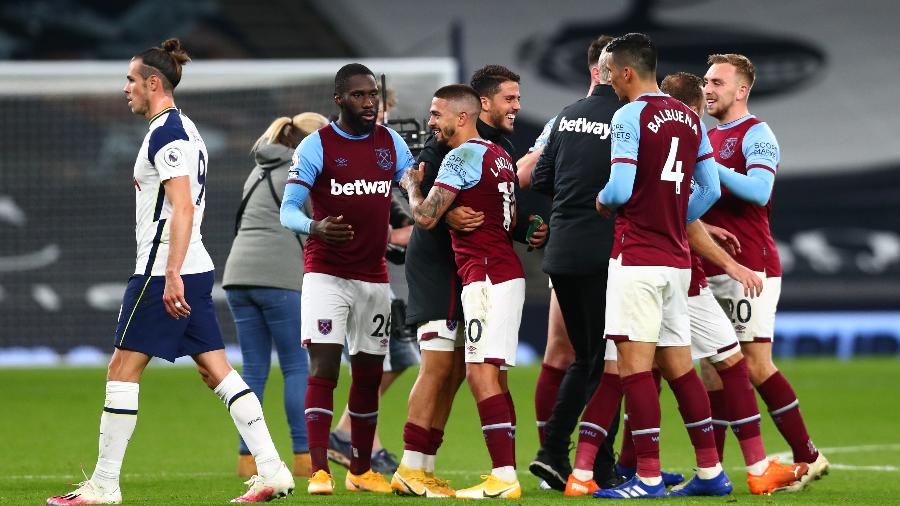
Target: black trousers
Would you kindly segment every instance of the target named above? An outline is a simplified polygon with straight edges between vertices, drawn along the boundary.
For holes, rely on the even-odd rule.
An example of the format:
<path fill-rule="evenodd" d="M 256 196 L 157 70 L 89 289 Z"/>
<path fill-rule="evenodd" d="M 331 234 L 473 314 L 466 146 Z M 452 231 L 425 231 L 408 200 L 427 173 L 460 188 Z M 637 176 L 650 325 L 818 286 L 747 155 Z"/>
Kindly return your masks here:
<path fill-rule="evenodd" d="M 607 275 L 605 271 L 599 274 L 585 275 L 550 275 L 571 343 L 575 352 L 575 361 L 567 370 L 561 384 L 557 400 L 550 418 L 544 428 L 545 435 L 544 450 L 556 454 L 568 454 L 570 439 L 584 408 L 598 386 L 604 367 L 605 340 L 604 335 Z M 613 446 L 619 423 L 618 414 L 614 420 L 607 437 L 598 452 L 594 468 L 596 481 L 600 483 L 605 479 L 614 475 L 614 455 Z"/>

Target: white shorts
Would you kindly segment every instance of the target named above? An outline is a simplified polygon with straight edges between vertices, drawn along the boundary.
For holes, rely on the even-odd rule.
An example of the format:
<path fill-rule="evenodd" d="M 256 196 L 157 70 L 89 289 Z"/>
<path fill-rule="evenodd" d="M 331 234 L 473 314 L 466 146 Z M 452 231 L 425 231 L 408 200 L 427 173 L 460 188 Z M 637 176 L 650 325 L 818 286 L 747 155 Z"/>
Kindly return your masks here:
<path fill-rule="evenodd" d="M 660 346 L 690 346 L 690 325 L 687 296 L 690 280 L 690 270 L 661 266 L 622 266 L 619 259 L 610 259 L 606 298 L 605 336 L 610 340 L 652 342 Z"/>
<path fill-rule="evenodd" d="M 465 362 L 470 363 L 491 363 L 499 365 L 504 369 L 515 365 L 518 341 L 518 335 L 525 296 L 525 280 L 520 277 L 494 285 L 489 278 L 484 281 L 471 283 L 463 287 L 461 299 L 465 318 Z"/>
<path fill-rule="evenodd" d="M 755 272 L 763 281 L 763 290 L 761 295 L 755 298 L 748 298 L 744 296 L 743 285 L 724 274 L 710 277 L 708 279 L 710 289 L 732 323 L 736 336 L 740 342 L 772 342 L 774 337 L 775 315 L 781 291 L 781 277 L 767 278 L 764 272 Z"/>
<path fill-rule="evenodd" d="M 688 297 L 691 334 L 691 352 L 693 361 L 706 357 L 713 363 L 717 363 L 739 352 L 740 348 L 733 328 L 730 322 L 708 287 L 702 287 L 698 296 Z"/>
<path fill-rule="evenodd" d="M 740 351 L 740 347 L 731 324 L 712 294 L 708 287 L 703 287 L 698 296 L 688 297 L 688 311 L 690 320 L 691 346 L 692 360 L 707 358 L 713 363 L 722 361 Z M 614 341 L 608 341 L 605 351 L 604 360 L 617 361 L 617 350 Z"/>
<path fill-rule="evenodd" d="M 361 352 L 374 355 L 383 355 L 387 354 L 390 338 L 390 289 L 388 283 L 376 283 L 347 279 L 320 273 L 306 273 L 303 278 L 301 296 L 301 338 L 304 347 L 311 343 L 339 344 L 344 345 L 345 337 L 349 354 L 353 356 Z"/>
<path fill-rule="evenodd" d="M 465 343 L 465 336 L 463 331 L 464 323 L 453 320 L 433 320 L 424 323 L 419 326 L 417 330 L 417 338 L 420 350 L 425 351 L 434 351 L 453 352 L 455 348 L 462 347 Z"/>

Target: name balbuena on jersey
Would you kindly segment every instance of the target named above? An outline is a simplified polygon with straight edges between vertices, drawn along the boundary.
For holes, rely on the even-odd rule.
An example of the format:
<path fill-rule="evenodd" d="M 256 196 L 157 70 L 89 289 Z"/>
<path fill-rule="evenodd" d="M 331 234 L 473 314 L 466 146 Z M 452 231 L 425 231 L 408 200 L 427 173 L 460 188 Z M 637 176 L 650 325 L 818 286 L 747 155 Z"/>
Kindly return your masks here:
<path fill-rule="evenodd" d="M 515 225 L 515 193 L 516 181 L 515 166 L 505 151 L 498 145 L 482 139 L 471 139 L 448 153 L 441 164 L 434 185 L 457 193 L 454 206 L 465 206 L 484 213 L 484 223 L 472 232 L 450 231 L 459 275 L 464 286 L 490 277 L 491 283 L 496 285 L 512 279 L 524 278 L 524 271 L 512 245 L 512 230 Z"/>
<path fill-rule="evenodd" d="M 612 164 L 621 163 L 633 164 L 637 166 L 632 195 L 626 204 L 620 208 L 615 221 L 615 239 L 611 258 L 622 256 L 622 266 L 666 266 L 685 269 L 691 268 L 691 258 L 685 227 L 695 163 L 713 157 L 712 150 L 705 128 L 695 113 L 678 100 L 664 94 L 645 94 L 618 110 L 612 119 Z"/>
<path fill-rule="evenodd" d="M 140 275 L 164 276 L 169 246 L 169 221 L 172 211 L 172 205 L 165 192 L 164 181 L 185 175 L 190 179 L 191 197 L 195 208 L 190 242 L 181 270 L 182 275 L 207 272 L 214 269 L 213 263 L 202 242 L 201 225 L 205 208 L 206 196 L 205 188 L 208 156 L 206 147 L 193 122 L 174 107 L 160 112 L 150 120 L 149 131 L 143 141 L 134 166 L 133 181 L 135 186 L 137 259 L 134 273 Z"/>

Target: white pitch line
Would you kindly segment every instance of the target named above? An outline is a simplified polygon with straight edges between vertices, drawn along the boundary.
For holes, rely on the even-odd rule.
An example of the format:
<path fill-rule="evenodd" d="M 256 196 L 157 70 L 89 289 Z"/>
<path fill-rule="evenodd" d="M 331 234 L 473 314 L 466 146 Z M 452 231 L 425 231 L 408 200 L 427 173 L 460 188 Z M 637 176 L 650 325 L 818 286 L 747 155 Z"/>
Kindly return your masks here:
<path fill-rule="evenodd" d="M 900 451 L 900 444 L 887 444 L 881 445 L 864 445 L 840 447 L 818 448 L 827 455 L 856 453 L 866 451 Z M 229 473 L 202 472 L 180 473 L 159 472 L 161 473 L 128 473 L 123 476 L 127 478 L 157 478 L 174 477 L 178 478 L 207 477 L 220 477 L 233 476 Z M 831 463 L 830 467 L 835 470 L 860 471 L 900 472 L 900 467 L 889 465 L 854 465 Z M 78 475 L 70 474 L 62 475 L 10 475 L 2 477 L 0 481 L 11 480 L 69 480 L 78 478 Z M 437 472 L 442 475 L 471 475 L 477 472 L 472 470 L 444 469 Z M 785 460 L 790 460 L 792 456 L 791 452 L 780 452 L 770 455 Z M 690 471 L 690 469 L 670 468 L 674 471 Z M 744 467 L 733 467 L 729 470 L 744 470 Z"/>

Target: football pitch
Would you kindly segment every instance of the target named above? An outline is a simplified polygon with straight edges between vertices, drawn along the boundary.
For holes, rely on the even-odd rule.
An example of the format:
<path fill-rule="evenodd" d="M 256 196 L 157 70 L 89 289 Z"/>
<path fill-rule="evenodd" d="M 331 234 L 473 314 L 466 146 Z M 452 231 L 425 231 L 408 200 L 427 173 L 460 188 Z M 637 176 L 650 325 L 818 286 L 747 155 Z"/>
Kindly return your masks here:
<path fill-rule="evenodd" d="M 735 494 L 725 498 L 667 499 L 668 504 L 722 503 L 768 504 L 900 504 L 900 362 L 896 359 L 863 359 L 843 362 L 827 359 L 781 361 L 780 365 L 798 393 L 810 433 L 832 464 L 831 473 L 802 493 L 759 497 L 748 495 L 739 448 L 733 435 L 729 435 L 725 466 L 735 486 Z M 149 368 L 142 379 L 138 423 L 124 462 L 122 481 L 124 504 L 223 504 L 242 493 L 245 487 L 235 473 L 238 437 L 226 410 L 191 368 L 153 366 Z M 0 504 L 42 504 L 47 497 L 71 491 L 71 484 L 82 480 L 81 468 L 90 476 L 96 458 L 99 417 L 103 401 L 104 369 L 0 369 L 0 377 L 6 408 L 0 422 Z M 490 466 L 476 410 L 466 385 L 461 387 L 438 459 L 438 474 L 459 487 L 474 485 Z M 564 498 L 559 492 L 538 490 L 538 482 L 526 469 L 537 448 L 532 394 L 539 366 L 531 366 L 511 370 L 510 381 L 518 412 L 517 459 L 524 497 L 508 504 L 544 505 L 597 500 L 590 498 Z M 670 391 L 663 389 L 662 468 L 689 473 L 694 458 Z M 409 369 L 383 398 L 379 421 L 381 435 L 387 447 L 400 455 L 408 392 L 417 371 Z M 331 498 L 306 496 L 304 480 L 298 478 L 296 494 L 274 504 L 396 504 L 423 503 L 426 499 L 346 493 L 343 486 L 344 468 L 333 466 L 338 491 Z M 290 461 L 290 443 L 281 401 L 281 376 L 273 370 L 265 400 L 267 420 L 283 459 Z M 789 450 L 766 414 L 762 430 L 770 455 Z M 336 412 L 346 402 L 348 375 L 345 369 L 335 397 Z"/>

